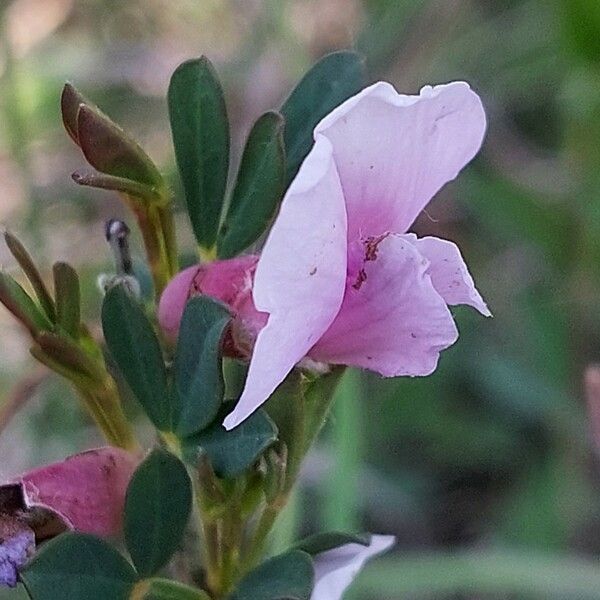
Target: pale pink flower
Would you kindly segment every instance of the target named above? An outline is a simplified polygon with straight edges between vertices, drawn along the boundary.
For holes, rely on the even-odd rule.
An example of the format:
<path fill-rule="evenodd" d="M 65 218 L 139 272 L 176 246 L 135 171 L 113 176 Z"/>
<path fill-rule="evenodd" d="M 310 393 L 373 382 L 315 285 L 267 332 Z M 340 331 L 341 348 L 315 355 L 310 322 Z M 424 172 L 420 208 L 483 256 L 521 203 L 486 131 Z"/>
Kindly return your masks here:
<path fill-rule="evenodd" d="M 315 585 L 310 600 L 341 600 L 345 591 L 350 585 L 368 560 L 385 551 L 391 547 L 396 539 L 392 536 L 372 535 L 369 545 L 365 546 L 355 543 L 350 543 L 317 555 L 314 560 L 315 574 Z"/>
<path fill-rule="evenodd" d="M 34 553 L 36 543 L 68 530 L 73 530 L 103 536 L 117 536 L 121 531 L 126 490 L 132 475 L 139 462 L 139 458 L 121 449 L 110 447 L 104 447 L 74 455 L 60 462 L 35 469 L 0 486 L 0 585 L 16 585 L 17 571 Z"/>
<path fill-rule="evenodd" d="M 314 130 L 315 144 L 286 194 L 260 257 L 248 256 L 191 267 L 174 278 L 161 297 L 159 319 L 168 336 L 175 337 L 188 298 L 203 293 L 228 304 L 234 318 L 224 346 L 228 355 L 251 359 L 245 389 L 234 411 L 223 422 L 229 430 L 244 420 L 266 400 L 296 364 L 306 358 L 315 363 L 350 365 L 375 371 L 385 376 L 423 376 L 434 372 L 441 351 L 454 343 L 459 335 L 448 305 L 469 304 L 485 315 L 491 314 L 476 288 L 456 244 L 434 237 L 419 238 L 407 231 L 436 192 L 456 175 L 474 157 L 481 145 L 487 123 L 480 99 L 463 81 L 422 89 L 418 96 L 399 95 L 390 84 L 378 82 L 332 111 Z"/>
<path fill-rule="evenodd" d="M 267 324 L 257 334 L 244 391 L 234 411 L 223 422 L 231 430 L 256 410 L 304 357 L 328 364 L 342 364 L 369 369 L 385 376 L 422 376 L 434 372 L 441 351 L 456 342 L 458 333 L 448 305 L 469 304 L 485 315 L 491 314 L 475 286 L 456 244 L 433 237 L 418 238 L 407 231 L 435 193 L 467 164 L 479 150 L 487 124 L 480 99 L 464 81 L 424 88 L 417 96 L 400 95 L 388 83 L 376 83 L 328 114 L 314 130 L 315 144 L 287 192 L 255 271 L 253 294 L 256 310 L 269 314 Z"/>

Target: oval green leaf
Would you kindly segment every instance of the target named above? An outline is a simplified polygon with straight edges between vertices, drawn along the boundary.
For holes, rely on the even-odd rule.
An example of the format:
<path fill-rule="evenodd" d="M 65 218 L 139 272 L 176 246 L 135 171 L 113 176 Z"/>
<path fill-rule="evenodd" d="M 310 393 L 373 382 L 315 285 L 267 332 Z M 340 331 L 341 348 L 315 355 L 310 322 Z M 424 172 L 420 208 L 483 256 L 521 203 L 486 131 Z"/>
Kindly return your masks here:
<path fill-rule="evenodd" d="M 193 298 L 187 303 L 181 322 L 174 367 L 176 400 L 177 406 L 174 427 L 176 434 L 183 437 L 191 435 L 203 429 L 214 420 L 222 404 L 224 389 L 224 383 L 222 365 L 222 342 L 225 331 L 231 319 L 231 314 L 224 305 L 206 296 Z"/>
<path fill-rule="evenodd" d="M 230 597 L 230 600 L 309 600 L 314 586 L 314 569 L 311 558 L 308 554 L 299 550 L 292 550 L 281 555 L 271 558 L 244 577 Z"/>
<path fill-rule="evenodd" d="M 285 147 L 287 159 L 287 184 L 293 179 L 301 164 L 313 145 L 313 130 L 320 120 L 347 99 L 360 91 L 365 84 L 365 70 L 364 59 L 359 54 L 349 51 L 339 51 L 325 56 L 310 69 L 292 92 L 282 107 L 281 112 L 285 119 Z"/>
<path fill-rule="evenodd" d="M 152 422 L 160 431 L 170 430 L 172 422 L 172 407 L 168 391 L 166 371 L 159 343 L 153 328 L 142 307 L 126 290 L 122 285 L 116 285 L 107 292 L 102 307 L 102 322 L 105 339 L 109 350 L 125 380 Z"/>
<path fill-rule="evenodd" d="M 136 470 L 128 487 L 125 504 L 124 532 L 127 547 L 138 573 L 144 577 L 153 575 L 168 562 L 178 545 L 188 522 L 191 509 L 192 497 L 191 483 L 185 467 L 179 459 L 165 450 L 155 449 Z"/>
<path fill-rule="evenodd" d="M 261 453 L 277 439 L 277 427 L 264 411 L 260 410 L 254 413 L 240 425 L 229 432 L 222 426 L 222 422 L 225 417 L 233 408 L 233 403 L 227 402 L 220 410 L 213 424 L 203 431 L 182 441 L 184 459 L 187 463 L 196 466 L 199 453 L 205 453 L 208 457 L 215 472 L 220 478 L 232 478 L 242 473 L 257 460 Z"/>
<path fill-rule="evenodd" d="M 251 130 L 245 147 L 227 215 L 220 230 L 217 246 L 218 257 L 229 258 L 240 253 L 258 239 L 265 230 L 272 219 L 282 196 L 285 176 L 285 154 L 283 138 L 284 121 L 282 116 L 275 112 L 267 112 L 259 118 Z"/>
<path fill-rule="evenodd" d="M 173 72 L 168 91 L 168 106 L 176 160 L 184 189 L 188 212 L 194 233 L 199 245 L 206 249 L 212 248 L 216 240 L 224 199 L 228 173 L 230 140 L 229 127 L 224 96 L 218 77 L 210 61 L 205 56 L 198 59 L 184 62 Z"/>
<path fill-rule="evenodd" d="M 28 593 L 33 600 L 108 600 L 127 600 L 137 579 L 137 575 L 129 563 L 112 547 L 104 541 L 89 535 L 76 533 L 65 533 L 47 543 L 19 574 Z"/>

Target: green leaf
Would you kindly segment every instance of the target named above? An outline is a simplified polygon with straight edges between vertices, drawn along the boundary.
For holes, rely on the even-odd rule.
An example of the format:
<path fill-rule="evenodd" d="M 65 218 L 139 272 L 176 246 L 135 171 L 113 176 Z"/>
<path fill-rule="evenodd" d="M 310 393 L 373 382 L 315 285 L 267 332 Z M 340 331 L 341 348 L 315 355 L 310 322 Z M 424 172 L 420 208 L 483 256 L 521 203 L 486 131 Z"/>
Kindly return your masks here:
<path fill-rule="evenodd" d="M 56 314 L 54 302 L 44 282 L 42 277 L 28 252 L 18 238 L 7 230 L 4 234 L 6 244 L 14 258 L 15 258 L 32 286 L 40 304 L 48 319 L 53 322 L 56 318 Z"/>
<path fill-rule="evenodd" d="M 76 533 L 64 533 L 46 544 L 19 574 L 32 600 L 127 600 L 137 577 L 132 567 L 117 551 L 104 541 L 89 535 Z"/>
<path fill-rule="evenodd" d="M 33 335 L 40 331 L 52 329 L 52 324 L 31 298 L 20 285 L 11 276 L 0 270 L 0 301 L 29 331 Z"/>
<path fill-rule="evenodd" d="M 179 544 L 190 515 L 192 499 L 192 492 L 190 479 L 182 462 L 172 454 L 162 449 L 155 449 L 136 470 L 130 482 L 126 496 L 124 530 L 127 547 L 137 571 L 144 577 L 153 575 L 167 563 Z"/>
<path fill-rule="evenodd" d="M 339 532 L 328 532 L 315 534 L 295 543 L 293 547 L 296 549 L 301 550 L 313 556 L 336 548 L 348 544 L 357 544 L 367 546 L 370 544 L 371 534 L 354 534 Z"/>
<path fill-rule="evenodd" d="M 196 465 L 199 452 L 203 452 L 208 455 L 215 473 L 222 478 L 233 478 L 244 471 L 257 460 L 261 453 L 277 439 L 277 428 L 265 412 L 261 410 L 257 411 L 237 427 L 228 432 L 222 425 L 223 418 L 233 409 L 234 404 L 229 402 L 222 406 L 213 424 L 205 430 L 193 436 L 183 440 L 183 451 L 184 459 L 188 464 Z"/>
<path fill-rule="evenodd" d="M 157 168 L 141 147 L 117 125 L 99 110 L 88 105 L 84 104 L 79 106 L 77 117 L 77 134 L 78 142 L 89 164 L 99 171 L 106 174 L 127 179 L 150 186 L 163 186 L 162 178 Z"/>
<path fill-rule="evenodd" d="M 297 550 L 292 550 L 283 554 L 270 559 L 258 567 L 243 578 L 229 600 L 309 600 L 314 586 L 314 570 L 311 558 L 307 553 Z"/>
<path fill-rule="evenodd" d="M 202 590 L 193 588 L 175 581 L 158 578 L 152 578 L 139 583 L 133 591 L 130 600 L 210 600 L 210 597 Z"/>
<path fill-rule="evenodd" d="M 79 338 L 81 317 L 80 308 L 80 290 L 79 279 L 77 273 L 72 266 L 63 262 L 56 262 L 53 267 L 53 271 L 56 301 L 57 323 L 70 335 L 75 338 Z"/>
<path fill-rule="evenodd" d="M 107 292 L 102 307 L 102 322 L 105 339 L 109 350 L 125 380 L 152 422 L 160 431 L 169 431 L 172 425 L 171 402 L 168 391 L 166 371 L 159 343 L 151 324 L 140 305 L 126 290 L 122 285 L 116 285 Z"/>
<path fill-rule="evenodd" d="M 258 119 L 250 133 L 245 147 L 227 215 L 219 233 L 218 246 L 218 257 L 229 258 L 240 253 L 258 239 L 265 230 L 275 213 L 283 192 L 285 173 L 285 154 L 283 138 L 284 121 L 282 116 L 275 112 L 267 112 Z"/>
<path fill-rule="evenodd" d="M 224 383 L 222 367 L 222 342 L 225 331 L 231 319 L 231 314 L 224 305 L 205 296 L 192 298 L 187 304 L 182 318 L 175 359 L 174 370 L 177 401 L 177 414 L 174 428 L 177 435 L 184 437 L 196 433 L 211 423 L 217 414 L 222 403 L 224 391 Z"/>
<path fill-rule="evenodd" d="M 284 135 L 287 160 L 287 183 L 294 178 L 301 164 L 313 145 L 313 131 L 318 122 L 341 103 L 361 90 L 365 82 L 365 74 L 364 59 L 356 53 L 347 50 L 330 54 L 324 57 L 312 67 L 299 83 L 284 104 L 281 110 L 286 122 Z"/>
<path fill-rule="evenodd" d="M 161 194 L 156 188 L 121 177 L 117 177 L 100 173 L 92 172 L 82 172 L 78 171 L 72 174 L 73 181 L 79 185 L 118 192 L 132 197 L 137 198 L 149 203 L 155 203 L 161 201 Z"/>
<path fill-rule="evenodd" d="M 168 106 L 176 159 L 185 194 L 188 211 L 195 236 L 200 246 L 207 249 L 212 248 L 216 240 L 225 193 L 229 163 L 229 127 L 224 96 L 218 77 L 210 61 L 206 57 L 181 63 L 172 75 L 168 92 Z"/>

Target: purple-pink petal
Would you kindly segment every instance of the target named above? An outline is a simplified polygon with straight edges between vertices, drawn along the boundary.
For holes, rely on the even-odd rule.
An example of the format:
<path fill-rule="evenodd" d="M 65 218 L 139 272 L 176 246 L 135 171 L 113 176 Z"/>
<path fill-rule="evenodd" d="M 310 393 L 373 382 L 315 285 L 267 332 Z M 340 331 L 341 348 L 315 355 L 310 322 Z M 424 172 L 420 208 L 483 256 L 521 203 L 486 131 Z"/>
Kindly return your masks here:
<path fill-rule="evenodd" d="M 328 330 L 311 350 L 308 356 L 319 361 L 365 368 L 387 376 L 419 376 L 431 374 L 436 368 L 440 352 L 454 343 L 458 337 L 456 326 L 446 303 L 436 290 L 428 273 L 429 261 L 420 254 L 407 235 L 390 234 L 377 239 L 364 242 L 362 266 L 348 280 L 344 300 L 338 315 Z"/>
<path fill-rule="evenodd" d="M 341 600 L 345 591 L 350 585 L 368 560 L 390 548 L 396 539 L 392 536 L 373 535 L 368 546 L 352 543 L 327 551 L 316 556 L 314 561 L 315 573 L 315 585 L 310 600 Z"/>
<path fill-rule="evenodd" d="M 417 238 L 414 235 L 414 244 L 420 253 L 428 259 L 430 263 L 429 273 L 436 290 L 449 305 L 466 304 L 473 307 L 486 317 L 492 315 L 477 289 L 465 263 L 458 247 L 450 241 L 434 237 Z"/>
<path fill-rule="evenodd" d="M 269 235 L 256 271 L 253 296 L 257 309 L 269 314 L 267 325 L 258 334 L 244 390 L 236 408 L 224 421 L 224 426 L 229 430 L 244 420 L 262 404 L 328 328 L 338 312 L 344 293 L 347 260 L 346 215 L 343 194 L 331 152 L 331 145 L 326 138 L 318 138 L 283 200 L 279 215 Z"/>
<path fill-rule="evenodd" d="M 423 88 L 419 95 L 401 95 L 388 83 L 380 82 L 369 87 L 344 103 L 323 119 L 314 132 L 316 136 L 324 135 L 332 142 L 334 158 L 344 193 L 348 217 L 348 235 L 350 240 L 379 235 L 387 231 L 404 233 L 435 194 L 443 185 L 456 177 L 459 172 L 475 155 L 481 146 L 487 122 L 480 99 L 464 81 Z"/>
<path fill-rule="evenodd" d="M 64 522 L 67 527 L 83 532 L 104 536 L 115 536 L 121 531 L 124 502 L 128 483 L 139 461 L 137 457 L 121 449 L 110 447 L 105 447 L 74 455 L 61 462 L 39 468 L 25 474 L 15 481 L 22 486 L 25 504 L 27 509 L 44 508 L 57 514 Z"/>

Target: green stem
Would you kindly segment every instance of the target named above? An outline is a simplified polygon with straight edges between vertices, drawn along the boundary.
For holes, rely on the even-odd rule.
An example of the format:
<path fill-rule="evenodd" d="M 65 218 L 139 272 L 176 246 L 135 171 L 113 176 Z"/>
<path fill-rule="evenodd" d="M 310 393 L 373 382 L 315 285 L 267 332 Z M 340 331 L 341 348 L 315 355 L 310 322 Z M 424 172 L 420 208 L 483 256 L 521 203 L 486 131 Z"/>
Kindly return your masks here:
<path fill-rule="evenodd" d="M 109 444 L 136 453 L 140 451 L 140 447 L 133 430 L 122 409 L 120 397 L 117 386 L 110 375 L 103 366 L 97 365 L 99 375 L 93 378 L 88 374 L 81 373 L 68 366 L 62 364 L 42 351 L 40 347 L 34 345 L 31 349 L 32 355 L 40 362 L 72 383 L 90 414 Z"/>
<path fill-rule="evenodd" d="M 135 214 L 143 239 L 147 257 L 154 284 L 156 301 L 158 301 L 162 292 L 170 280 L 176 273 L 178 269 L 178 260 L 177 255 L 174 223 L 169 204 L 165 202 L 149 204 L 141 202 L 136 198 L 123 194 L 124 200 Z"/>
<path fill-rule="evenodd" d="M 325 483 L 326 499 L 324 510 L 324 520 L 327 530 L 356 531 L 359 527 L 358 503 L 361 447 L 362 432 L 361 403 L 361 377 L 359 372 L 348 369 L 334 398 L 334 408 L 332 450 L 331 454 L 334 460 L 330 474 Z"/>

